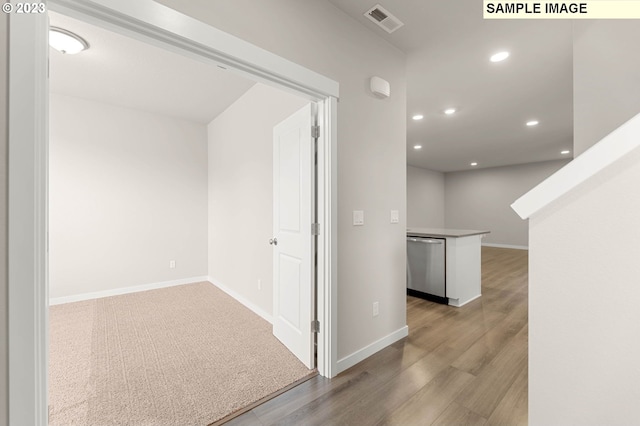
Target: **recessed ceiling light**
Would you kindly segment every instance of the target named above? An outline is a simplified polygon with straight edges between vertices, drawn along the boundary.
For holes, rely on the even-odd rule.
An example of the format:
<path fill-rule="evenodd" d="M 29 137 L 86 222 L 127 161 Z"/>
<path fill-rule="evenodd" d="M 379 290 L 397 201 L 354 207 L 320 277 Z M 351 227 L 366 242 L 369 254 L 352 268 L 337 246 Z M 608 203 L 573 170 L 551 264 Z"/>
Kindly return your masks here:
<path fill-rule="evenodd" d="M 531 120 L 531 121 L 526 122 L 526 125 L 532 127 L 530 126 L 535 126 L 539 124 L 539 121 L 535 120 Z"/>
<path fill-rule="evenodd" d="M 509 57 L 509 52 L 505 51 L 500 52 L 496 53 L 490 57 L 490 61 L 493 62 L 498 62 L 503 61 Z"/>
<path fill-rule="evenodd" d="M 80 36 L 64 29 L 56 27 L 50 27 L 49 34 L 49 45 L 64 54 L 75 54 L 80 52 L 89 48 L 89 44 Z"/>
<path fill-rule="evenodd" d="M 473 162 L 469 164 L 472 166 L 476 166 L 479 164 L 477 162 Z"/>
<path fill-rule="evenodd" d="M 455 113 L 456 111 L 456 109 L 454 108 L 447 108 L 449 109 L 445 109 L 444 112 L 447 115 L 451 115 Z"/>
<path fill-rule="evenodd" d="M 422 149 L 422 146 L 420 145 L 414 145 L 414 147 L 412 147 L 416 150 L 418 150 Z"/>
<path fill-rule="evenodd" d="M 412 117 L 413 120 L 421 120 L 425 117 L 424 116 L 420 114 L 417 114 Z"/>
<path fill-rule="evenodd" d="M 564 150 L 560 152 L 562 153 L 560 154 L 565 155 L 570 153 L 570 151 L 568 150 Z"/>

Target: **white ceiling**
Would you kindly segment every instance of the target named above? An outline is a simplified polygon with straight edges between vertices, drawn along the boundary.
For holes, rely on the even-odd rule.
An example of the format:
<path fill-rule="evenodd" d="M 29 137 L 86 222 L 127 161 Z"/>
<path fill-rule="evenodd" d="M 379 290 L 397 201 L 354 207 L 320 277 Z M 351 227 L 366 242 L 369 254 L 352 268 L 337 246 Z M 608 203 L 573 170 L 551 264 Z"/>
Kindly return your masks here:
<path fill-rule="evenodd" d="M 566 158 L 572 156 L 560 155 L 562 149 L 571 150 L 573 145 L 572 76 L 572 29 L 570 20 L 482 20 L 482 2 L 478 0 L 380 0 L 379 4 L 406 24 L 390 35 L 362 15 L 376 4 L 378 0 L 328 0 L 407 54 L 407 113 L 407 164 L 440 171 L 468 170 L 471 162 L 478 162 L 478 167 L 490 167 Z M 488 56 L 500 50 L 508 50 L 512 55 L 502 63 L 491 63 Z M 448 107 L 458 108 L 457 114 L 446 116 L 442 111 Z M 535 127 L 524 126 L 529 119 L 537 119 L 541 123 Z M 409 117 L 419 113 L 426 117 L 421 121 L 414 121 Z M 412 148 L 417 144 L 424 146 L 419 152 Z"/>
<path fill-rule="evenodd" d="M 480 168 L 567 158 L 559 153 L 564 149 L 572 150 L 573 130 L 572 93 L 572 30 L 570 21 L 534 20 L 482 20 L 482 2 L 475 0 L 381 0 L 381 5 L 406 24 L 390 35 L 363 16 L 378 0 L 328 0 L 371 30 L 407 54 L 407 164 L 440 171 L 467 170 L 475 160 Z M 90 43 L 90 49 L 77 55 L 65 55 L 51 50 L 51 88 L 53 92 L 174 116 L 201 123 L 208 123 L 253 85 L 252 81 L 220 69 L 55 13 L 50 13 L 51 24 L 78 33 Z M 502 63 L 489 63 L 490 54 L 503 49 L 511 51 L 511 57 Z M 443 115 L 442 110 L 452 105 L 459 111 L 451 116 Z M 537 127 L 524 126 L 529 118 L 541 121 Z M 413 121 L 410 117 L 418 112 L 426 117 L 420 121 Z M 424 147 L 418 151 L 412 149 L 417 143 Z"/>
<path fill-rule="evenodd" d="M 203 124 L 207 124 L 234 102 L 252 86 L 254 82 L 212 65 L 203 63 L 59 14 L 50 12 L 50 25 L 60 27 L 80 35 L 90 44 L 90 49 L 75 55 L 65 55 L 50 48 L 50 91 L 54 93 L 94 100 L 110 104 L 176 117 Z"/>

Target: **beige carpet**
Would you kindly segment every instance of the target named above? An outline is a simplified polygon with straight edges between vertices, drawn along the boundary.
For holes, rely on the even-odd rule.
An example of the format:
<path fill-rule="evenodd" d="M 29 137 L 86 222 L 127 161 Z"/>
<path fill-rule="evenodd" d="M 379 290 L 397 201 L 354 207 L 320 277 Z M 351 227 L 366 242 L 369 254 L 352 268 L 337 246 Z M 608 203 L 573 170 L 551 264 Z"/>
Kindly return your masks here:
<path fill-rule="evenodd" d="M 312 373 L 271 335 L 271 325 L 209 283 L 198 283 L 162 289 L 50 307 L 50 425 L 181 425 L 208 425 Z"/>

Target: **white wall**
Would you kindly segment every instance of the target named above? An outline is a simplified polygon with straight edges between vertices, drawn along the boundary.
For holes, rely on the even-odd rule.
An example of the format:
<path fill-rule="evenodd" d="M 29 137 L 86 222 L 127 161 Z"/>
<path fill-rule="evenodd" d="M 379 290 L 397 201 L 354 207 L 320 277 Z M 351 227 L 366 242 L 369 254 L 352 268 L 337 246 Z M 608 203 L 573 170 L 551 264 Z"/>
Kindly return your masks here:
<path fill-rule="evenodd" d="M 574 47 L 573 51 L 574 87 L 574 152 L 577 156 L 635 115 L 640 112 L 640 58 L 635 53 L 640 35 L 640 26 L 637 20 L 587 20 L 574 22 Z"/>
<path fill-rule="evenodd" d="M 445 174 L 445 224 L 447 228 L 460 229 L 479 229 L 492 231 L 483 240 L 483 244 L 496 244 L 523 247 L 528 246 L 528 223 L 520 218 L 510 207 L 513 202 L 567 163 L 567 161 L 550 161 L 519 165 L 455 172 Z"/>
<path fill-rule="evenodd" d="M 621 425 L 640 424 L 640 414 L 635 408 L 640 398 L 640 372 L 636 361 L 640 358 L 640 312 L 637 307 L 640 294 L 638 283 L 640 250 L 637 243 L 640 238 L 640 201 L 636 195 L 640 190 L 640 153 L 636 150 L 530 218 L 529 328 L 529 423 L 533 425 Z M 640 111 L 640 62 L 634 53 L 640 29 L 634 20 L 574 22 L 574 152 L 581 153 Z"/>
<path fill-rule="evenodd" d="M 273 127 L 308 103 L 309 101 L 261 84 L 256 84 L 225 111 L 213 120 L 208 127 L 209 191 L 209 275 L 216 284 L 232 292 L 270 316 L 272 312 L 273 251 L 267 240 L 273 237 Z M 262 288 L 257 288 L 260 279 Z"/>
<path fill-rule="evenodd" d="M 338 109 L 338 359 L 344 358 L 375 343 L 386 337 L 398 337 L 406 325 L 405 242 L 406 212 L 406 83 L 404 54 L 329 3 L 315 0 L 221 0 L 216 2 L 167 0 L 158 1 L 333 79 L 340 83 L 340 99 Z M 374 97 L 367 89 L 369 78 L 378 75 L 391 83 L 391 97 L 385 100 Z M 352 226 L 352 210 L 365 210 L 365 226 Z M 390 224 L 390 211 L 396 209 L 401 211 L 400 224 Z M 372 301 L 380 301 L 380 315 L 374 318 L 372 312 Z M 340 362 L 338 369 L 347 366 L 352 357 Z"/>
<path fill-rule="evenodd" d="M 53 94 L 51 98 L 50 127 L 50 297 L 55 298 L 207 275 L 207 143 L 205 126 L 169 117 Z M 169 260 L 176 260 L 176 269 L 169 269 Z"/>
<path fill-rule="evenodd" d="M 425 228 L 444 228 L 445 220 L 445 174 L 440 172 L 425 169 L 411 166 L 407 166 L 407 227 L 412 228 L 422 227 Z"/>
<path fill-rule="evenodd" d="M 640 358 L 640 311 L 637 304 L 640 299 L 640 247 L 637 243 L 640 239 L 640 198 L 636 196 L 640 180 L 640 151 L 631 154 L 590 179 L 564 197 L 530 218 L 529 353 L 529 413 L 531 425 L 625 425 L 640 424 L 640 412 L 636 408 L 640 397 L 640 370 L 637 363 Z"/>

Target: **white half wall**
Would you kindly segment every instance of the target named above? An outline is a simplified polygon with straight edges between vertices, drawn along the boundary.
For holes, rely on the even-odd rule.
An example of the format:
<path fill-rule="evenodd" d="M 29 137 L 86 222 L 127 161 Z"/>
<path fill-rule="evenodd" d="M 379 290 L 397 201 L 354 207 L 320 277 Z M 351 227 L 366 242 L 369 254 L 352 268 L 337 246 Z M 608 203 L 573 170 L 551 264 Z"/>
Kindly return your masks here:
<path fill-rule="evenodd" d="M 460 229 L 476 229 L 492 231 L 483 238 L 483 244 L 491 244 L 522 247 L 528 246 L 528 222 L 520 218 L 510 207 L 513 202 L 566 164 L 568 161 L 550 161 L 501 167 L 446 173 L 445 178 L 445 224 L 447 228 Z"/>
<path fill-rule="evenodd" d="M 338 135 L 338 208 L 337 359 L 342 359 L 394 333 L 406 325 L 406 108 L 406 59 L 403 53 L 328 2 L 323 1 L 275 0 L 266 1 L 246 0 L 231 0 L 187 2 L 178 0 L 157 0 L 162 3 L 339 82 L 340 98 L 337 111 Z M 391 83 L 391 96 L 386 99 L 378 99 L 367 89 L 372 76 L 380 76 Z M 352 226 L 352 210 L 364 210 L 365 226 Z M 390 210 L 400 210 L 399 224 L 390 224 Z M 372 315 L 373 301 L 380 301 L 378 317 Z"/>
<path fill-rule="evenodd" d="M 273 250 L 268 241 L 273 235 L 273 127 L 307 104 L 307 100 L 258 83 L 208 125 L 209 202 L 208 267 L 211 281 L 249 306 L 255 307 L 270 316 L 272 312 L 273 290 Z"/>
<path fill-rule="evenodd" d="M 629 119 L 640 112 L 640 58 L 635 54 L 630 53 L 637 50 L 638 39 L 640 39 L 640 26 L 637 20 L 577 20 L 573 22 L 574 32 L 573 66 L 574 106 L 574 155 L 579 155 Z"/>
<path fill-rule="evenodd" d="M 637 363 L 640 358 L 640 311 L 637 306 L 640 299 L 640 261 L 640 227 L 638 223 L 640 213 L 640 150 L 633 153 L 615 163 L 530 217 L 529 331 L 529 424 L 534 425 L 627 425 L 640 424 L 640 412 L 636 408 L 640 397 L 640 370 Z"/>
<path fill-rule="evenodd" d="M 407 166 L 407 228 L 444 228 L 445 224 L 445 174 L 440 172 L 425 169 L 412 166 Z"/>
<path fill-rule="evenodd" d="M 52 94 L 50 112 L 50 298 L 59 298 L 177 280 L 185 278 L 207 276 L 207 143 L 205 126 L 178 119 L 71 97 Z M 168 263 L 175 260 L 175 268 L 171 270 Z"/>

